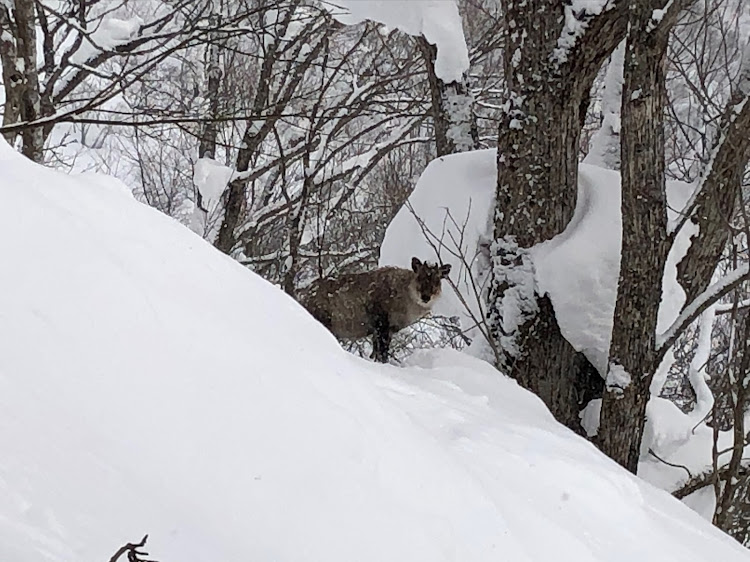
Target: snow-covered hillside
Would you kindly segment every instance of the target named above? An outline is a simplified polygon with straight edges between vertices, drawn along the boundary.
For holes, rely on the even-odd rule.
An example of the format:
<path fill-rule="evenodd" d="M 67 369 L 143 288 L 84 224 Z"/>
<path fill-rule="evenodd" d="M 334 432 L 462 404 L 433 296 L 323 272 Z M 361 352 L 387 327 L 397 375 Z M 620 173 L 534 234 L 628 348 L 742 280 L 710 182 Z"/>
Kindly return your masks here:
<path fill-rule="evenodd" d="M 333 338 L 286 295 L 221 254 L 179 224 L 134 201 L 124 187 L 106 178 L 65 176 L 27 162 L 0 140 L 0 398 L 0 561 L 105 562 L 120 545 L 148 534 L 151 556 L 163 562 L 541 561 L 610 562 L 749 560 L 749 553 L 674 499 L 625 472 L 584 441 L 555 423 L 540 401 L 477 360 L 448 351 L 418 354 L 407 368 L 374 365 L 344 353 Z"/>

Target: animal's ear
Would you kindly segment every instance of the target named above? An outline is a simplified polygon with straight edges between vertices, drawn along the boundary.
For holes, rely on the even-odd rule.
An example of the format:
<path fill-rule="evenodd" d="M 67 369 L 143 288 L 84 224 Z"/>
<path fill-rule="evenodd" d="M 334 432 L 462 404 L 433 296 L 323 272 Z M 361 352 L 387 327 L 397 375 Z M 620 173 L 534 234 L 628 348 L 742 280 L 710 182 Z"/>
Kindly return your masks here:
<path fill-rule="evenodd" d="M 451 270 L 451 265 L 449 264 L 445 264 L 440 267 L 440 272 L 441 278 L 448 278 L 449 275 Z"/>
<path fill-rule="evenodd" d="M 411 264 L 412 270 L 416 273 L 421 268 L 422 264 L 422 262 L 416 257 L 412 257 Z"/>

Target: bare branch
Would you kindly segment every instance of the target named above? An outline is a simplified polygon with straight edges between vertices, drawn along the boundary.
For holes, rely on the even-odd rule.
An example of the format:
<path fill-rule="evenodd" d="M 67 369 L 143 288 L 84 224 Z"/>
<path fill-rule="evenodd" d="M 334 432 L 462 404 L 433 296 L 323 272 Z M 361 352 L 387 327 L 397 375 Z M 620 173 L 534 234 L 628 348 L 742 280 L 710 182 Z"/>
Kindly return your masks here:
<path fill-rule="evenodd" d="M 141 550 L 145 545 L 149 535 L 145 535 L 139 543 L 128 543 L 119 548 L 113 556 L 111 557 L 109 562 L 116 562 L 126 553 L 128 562 L 158 562 L 154 560 L 147 559 L 148 553 L 142 550 Z"/>

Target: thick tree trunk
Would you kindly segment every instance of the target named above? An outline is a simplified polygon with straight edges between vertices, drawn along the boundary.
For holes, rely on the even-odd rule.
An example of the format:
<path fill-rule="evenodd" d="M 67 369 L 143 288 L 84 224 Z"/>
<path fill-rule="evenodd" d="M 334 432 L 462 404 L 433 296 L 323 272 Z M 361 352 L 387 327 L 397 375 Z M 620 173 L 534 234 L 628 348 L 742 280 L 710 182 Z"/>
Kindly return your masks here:
<path fill-rule="evenodd" d="M 446 83 L 438 77 L 435 71 L 435 62 L 437 54 L 437 48 L 420 35 L 417 39 L 417 44 L 425 61 L 430 88 L 432 108 L 431 112 L 435 130 L 435 139 L 437 155 L 441 156 L 478 149 L 480 147 L 476 117 L 474 110 L 474 98 L 466 82 L 465 78 L 459 82 Z"/>
<path fill-rule="evenodd" d="M 602 386 L 601 378 L 582 354 L 577 353 L 561 334 L 550 302 L 546 297 L 534 293 L 533 267 L 520 267 L 528 260 L 527 249 L 562 232 L 572 217 L 576 203 L 579 138 L 593 80 L 601 65 L 625 35 L 625 2 L 617 3 L 602 13 L 588 13 L 585 8 L 573 15 L 570 7 L 552 0 L 510 0 L 505 2 L 504 11 L 508 32 L 505 62 L 508 96 L 498 135 L 498 177 L 493 276 L 488 305 L 490 329 L 503 354 L 499 368 L 528 388 L 539 393 L 557 420 L 580 432 L 578 411 Z M 584 31 L 571 42 L 566 26 L 572 16 Z M 505 313 L 511 309 L 521 311 L 520 315 Z"/>
<path fill-rule="evenodd" d="M 548 296 L 544 296 L 538 299 L 538 312 L 526 329 L 533 344 L 524 346 L 519 357 L 511 365 L 509 371 L 521 386 L 531 391 L 542 399 L 558 421 L 579 434 L 584 434 L 579 414 L 590 400 L 601 397 L 604 387 L 604 380 L 584 355 L 575 351 L 570 344 L 561 334 L 552 304 Z M 539 352 L 543 345 L 543 353 Z"/>
<path fill-rule="evenodd" d="M 663 353 L 656 348 L 656 331 L 664 268 L 671 243 L 667 231 L 667 207 L 665 181 L 663 114 L 666 98 L 664 68 L 669 32 L 676 18 L 676 6 L 656 25 L 652 17 L 654 6 L 650 0 L 633 0 L 629 13 L 629 29 L 625 59 L 621 134 L 622 212 L 622 243 L 621 266 L 610 354 L 609 372 L 606 383 L 598 438 L 603 452 L 634 473 L 637 469 L 650 384 Z"/>

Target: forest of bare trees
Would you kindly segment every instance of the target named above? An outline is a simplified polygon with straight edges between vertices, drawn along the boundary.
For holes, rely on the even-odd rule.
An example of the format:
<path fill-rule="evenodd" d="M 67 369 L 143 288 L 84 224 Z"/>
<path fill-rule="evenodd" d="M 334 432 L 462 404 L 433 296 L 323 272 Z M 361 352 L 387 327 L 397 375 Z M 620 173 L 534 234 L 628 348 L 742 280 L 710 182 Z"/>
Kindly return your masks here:
<path fill-rule="evenodd" d="M 715 433 L 712 463 L 697 474 L 688 469 L 682 488 L 670 491 L 680 499 L 710 487 L 715 493 L 714 523 L 745 544 L 750 544 L 750 470 L 744 452 L 750 436 L 744 417 L 748 411 L 750 292 L 748 283 L 750 115 L 750 5 L 743 0 L 604 0 L 597 2 L 538 0 L 458 0 L 471 64 L 460 81 L 445 83 L 435 71 L 436 45 L 372 21 L 347 26 L 336 20 L 337 2 L 309 0 L 0 0 L 0 63 L 2 67 L 2 136 L 30 159 L 71 172 L 99 170 L 122 179 L 140 200 L 183 223 L 219 249 L 294 296 L 316 279 L 376 268 L 385 231 L 429 162 L 439 156 L 485 148 L 497 148 L 497 184 L 489 284 L 482 295 L 488 314 L 484 320 L 498 369 L 541 397 L 557 420 L 582 435 L 581 412 L 593 400 L 601 400 L 600 425 L 592 441 L 607 455 L 635 474 L 649 452 L 642 449 L 649 398 L 666 397 L 685 412 L 706 410 L 701 421 Z M 621 173 L 622 253 L 607 372 L 601 373 L 562 334 L 550 296 L 538 293 L 518 306 L 522 313 L 509 332 L 502 303 L 525 278 L 530 249 L 566 230 L 577 207 L 579 162 L 585 160 Z M 430 318 L 394 342 L 397 358 L 420 346 L 466 346 L 469 342 L 453 318 Z M 684 305 L 666 331 L 657 329 L 666 266 L 681 231 L 691 242 L 677 258 L 677 281 L 684 292 Z M 696 186 L 685 209 L 671 209 L 666 197 L 668 179 Z M 720 431 L 734 434 L 730 450 L 718 448 Z M 354 342 L 350 349 L 366 354 L 365 344 Z M 676 228 L 667 218 L 673 210 L 679 214 Z"/>

